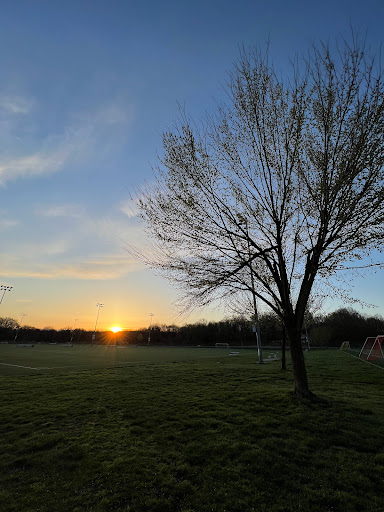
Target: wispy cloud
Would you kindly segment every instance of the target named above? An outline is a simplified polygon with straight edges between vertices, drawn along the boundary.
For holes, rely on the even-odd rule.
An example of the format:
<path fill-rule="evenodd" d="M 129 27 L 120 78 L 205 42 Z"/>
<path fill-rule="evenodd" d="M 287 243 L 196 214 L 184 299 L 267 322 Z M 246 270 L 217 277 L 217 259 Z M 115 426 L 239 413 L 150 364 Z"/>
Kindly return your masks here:
<path fill-rule="evenodd" d="M 16 226 L 20 224 L 20 222 L 16 220 L 8 219 L 0 219 L 0 230 L 3 230 L 11 228 Z"/>
<path fill-rule="evenodd" d="M 77 218 L 81 218 L 84 214 L 84 207 L 80 205 L 74 204 L 64 204 L 60 205 L 39 206 L 36 210 L 36 214 L 46 217 L 58 217 Z"/>
<path fill-rule="evenodd" d="M 33 100 L 21 96 L 2 94 L 4 95 L 0 95 L 0 109 L 8 113 L 13 114 L 20 114 L 24 115 L 30 112 L 34 104 Z"/>
<path fill-rule="evenodd" d="M 67 254 L 72 245 L 69 239 L 61 238 L 59 239 L 53 240 L 49 242 L 44 244 L 43 249 L 43 254 L 49 257 Z M 42 252 L 42 247 L 37 248 L 37 252 Z"/>
<path fill-rule="evenodd" d="M 7 156 L 6 158 L 0 158 L 0 185 L 4 185 L 8 182 L 23 178 L 31 178 L 51 174 L 61 169 L 69 163 L 91 158 L 102 151 L 106 151 L 115 144 L 117 139 L 116 133 L 126 133 L 133 120 L 134 114 L 132 106 L 128 105 L 122 105 L 112 102 L 97 109 L 93 112 L 79 113 L 73 116 L 73 123 L 65 128 L 61 135 L 48 136 L 40 141 L 40 147 L 28 154 Z M 13 112 L 22 111 L 23 107 L 22 103 L 7 101 L 3 97 L 3 107 Z M 26 104 L 23 111 L 28 112 Z"/>
<path fill-rule="evenodd" d="M 69 148 L 63 147 L 54 151 L 46 153 L 41 152 L 26 156 L 9 159 L 6 161 L 0 162 L 0 185 L 4 185 L 7 181 L 13 181 L 19 178 L 38 176 L 54 172 L 60 168 L 68 158 L 69 152 Z"/>
<path fill-rule="evenodd" d="M 1 210 L 0 208 L 0 230 L 4 230 L 9 229 L 16 226 L 20 224 L 21 223 L 17 220 L 8 218 L 8 212 L 5 210 Z"/>
<path fill-rule="evenodd" d="M 142 269 L 143 265 L 131 257 L 124 247 L 126 243 L 142 246 L 143 228 L 137 218 L 128 218 L 115 210 L 109 214 L 98 216 L 89 214 L 84 206 L 73 203 L 40 205 L 33 210 L 38 216 L 38 223 L 32 215 L 30 226 L 38 225 L 39 229 L 31 236 L 28 223 L 23 226 L 23 230 L 15 235 L 0 254 L 0 273 L 4 276 L 16 278 L 23 277 L 46 279 L 90 279 L 95 280 L 116 279 L 129 273 Z M 8 213 L 4 209 L 0 214 L 4 216 Z"/>
<path fill-rule="evenodd" d="M 89 260 L 77 263 L 59 264 L 37 264 L 27 265 L 23 262 L 13 262 L 12 268 L 3 267 L 1 272 L 3 276 L 17 278 L 23 277 L 43 279 L 70 279 L 93 280 L 98 280 L 117 279 L 129 273 L 141 269 L 142 265 L 128 255 L 106 255 L 94 260 Z"/>
<path fill-rule="evenodd" d="M 135 201 L 135 199 L 129 199 L 121 203 L 120 208 L 121 212 L 129 218 L 132 218 L 138 216 L 139 211 Z"/>

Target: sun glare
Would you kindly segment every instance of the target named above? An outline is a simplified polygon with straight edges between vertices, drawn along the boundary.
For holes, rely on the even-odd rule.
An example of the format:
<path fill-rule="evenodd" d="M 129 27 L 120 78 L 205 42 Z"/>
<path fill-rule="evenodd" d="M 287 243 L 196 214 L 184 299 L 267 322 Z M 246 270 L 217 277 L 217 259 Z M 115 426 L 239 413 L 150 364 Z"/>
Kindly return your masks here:
<path fill-rule="evenodd" d="M 110 330 L 115 333 L 120 332 L 122 329 L 120 327 L 116 326 L 113 327 L 112 326 Z"/>

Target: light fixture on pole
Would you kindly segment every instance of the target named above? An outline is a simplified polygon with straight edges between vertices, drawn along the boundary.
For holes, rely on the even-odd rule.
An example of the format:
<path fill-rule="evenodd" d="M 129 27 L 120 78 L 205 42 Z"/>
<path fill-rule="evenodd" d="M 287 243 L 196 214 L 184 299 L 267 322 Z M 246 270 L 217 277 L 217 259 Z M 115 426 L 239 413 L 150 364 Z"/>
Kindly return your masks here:
<path fill-rule="evenodd" d="M 96 305 L 98 309 L 96 320 L 93 336 L 92 334 L 92 342 L 94 342 L 95 341 L 96 331 L 97 324 L 100 310 L 104 305 L 103 303 L 97 303 Z"/>
<path fill-rule="evenodd" d="M 11 286 L 4 285 L 0 285 L 0 291 L 2 291 L 3 292 L 0 300 L 0 304 L 1 304 L 3 299 L 6 292 L 12 290 L 13 287 Z"/>
<path fill-rule="evenodd" d="M 150 319 L 149 329 L 148 334 L 148 346 L 150 343 L 151 328 L 152 318 L 154 315 L 153 313 L 149 313 Z"/>
<path fill-rule="evenodd" d="M 16 332 L 14 340 L 15 344 L 16 342 L 18 335 L 19 330 L 21 327 L 22 322 L 24 317 L 27 316 L 25 313 L 21 313 L 21 318 L 19 326 L 16 328 Z"/>

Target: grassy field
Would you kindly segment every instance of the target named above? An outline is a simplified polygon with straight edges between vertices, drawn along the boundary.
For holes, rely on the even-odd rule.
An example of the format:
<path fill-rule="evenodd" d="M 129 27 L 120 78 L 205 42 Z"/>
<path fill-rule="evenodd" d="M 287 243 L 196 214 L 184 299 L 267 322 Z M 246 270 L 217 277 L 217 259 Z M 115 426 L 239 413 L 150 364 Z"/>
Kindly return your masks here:
<path fill-rule="evenodd" d="M 384 359 L 376 359 L 368 361 L 368 364 L 370 364 L 384 368 Z M 360 349 L 352 349 L 347 352 L 350 354 L 350 355 L 355 357 L 358 358 L 360 353 Z"/>
<path fill-rule="evenodd" d="M 384 511 L 384 373 L 382 369 L 365 363 L 346 353 L 331 351 L 306 353 L 311 388 L 325 401 L 312 405 L 302 405 L 291 400 L 292 374 L 281 371 L 279 361 L 258 366 L 254 353 L 243 351 L 239 357 L 228 357 L 228 351 L 188 349 L 112 349 L 77 347 L 68 356 L 64 347 L 46 347 L 46 359 L 38 358 L 38 350 L 3 346 L 0 350 L 0 362 L 17 365 L 15 357 L 31 369 L 4 366 L 0 369 L 1 405 L 0 509 L 4 512 L 81 512 L 85 511 L 166 512 L 250 512 L 255 511 L 380 512 Z M 77 355 L 78 365 L 68 364 Z"/>
<path fill-rule="evenodd" d="M 64 373 L 74 371 L 84 371 L 85 369 L 123 367 L 138 364 L 156 363 L 156 364 L 212 358 L 216 359 L 221 356 L 228 357 L 233 350 L 227 349 L 184 347 L 162 347 L 134 346 L 120 347 L 101 345 L 74 345 L 73 347 L 64 345 L 36 345 L 32 348 L 26 348 L 21 345 L 5 344 L 0 344 L 0 375 L 21 375 L 41 373 Z M 236 349 L 236 352 L 250 355 L 255 358 L 258 351 L 250 349 Z M 270 351 L 266 351 L 267 357 Z"/>

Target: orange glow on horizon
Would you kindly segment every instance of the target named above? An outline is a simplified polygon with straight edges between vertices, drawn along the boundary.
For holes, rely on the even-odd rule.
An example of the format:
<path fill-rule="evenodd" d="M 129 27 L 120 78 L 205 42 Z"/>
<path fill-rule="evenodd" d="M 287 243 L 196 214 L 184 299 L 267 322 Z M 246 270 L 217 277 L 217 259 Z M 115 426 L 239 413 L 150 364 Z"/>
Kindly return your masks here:
<path fill-rule="evenodd" d="M 112 327 L 111 326 L 110 330 L 115 333 L 120 332 L 122 329 L 120 327 L 116 326 Z"/>

